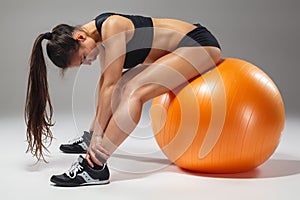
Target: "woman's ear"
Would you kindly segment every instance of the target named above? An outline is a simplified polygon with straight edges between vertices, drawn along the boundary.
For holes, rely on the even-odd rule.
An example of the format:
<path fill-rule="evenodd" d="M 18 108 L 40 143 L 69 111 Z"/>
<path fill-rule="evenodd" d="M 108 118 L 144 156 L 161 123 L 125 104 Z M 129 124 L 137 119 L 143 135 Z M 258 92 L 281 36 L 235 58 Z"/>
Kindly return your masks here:
<path fill-rule="evenodd" d="M 73 34 L 73 38 L 78 41 L 81 42 L 85 41 L 87 37 L 86 33 L 82 31 L 77 31 Z"/>

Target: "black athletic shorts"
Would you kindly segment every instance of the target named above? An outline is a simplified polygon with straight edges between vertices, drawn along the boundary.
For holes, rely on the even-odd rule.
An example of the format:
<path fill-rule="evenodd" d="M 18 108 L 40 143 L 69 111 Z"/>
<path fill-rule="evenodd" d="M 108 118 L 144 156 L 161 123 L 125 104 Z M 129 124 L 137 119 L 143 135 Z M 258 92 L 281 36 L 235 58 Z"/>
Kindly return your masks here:
<path fill-rule="evenodd" d="M 221 48 L 217 40 L 212 34 L 211 32 L 201 25 L 199 24 L 193 24 L 197 27 L 185 35 L 179 43 L 178 45 L 178 49 L 180 47 L 184 47 L 203 46 L 213 46 L 218 48 L 221 49 Z"/>

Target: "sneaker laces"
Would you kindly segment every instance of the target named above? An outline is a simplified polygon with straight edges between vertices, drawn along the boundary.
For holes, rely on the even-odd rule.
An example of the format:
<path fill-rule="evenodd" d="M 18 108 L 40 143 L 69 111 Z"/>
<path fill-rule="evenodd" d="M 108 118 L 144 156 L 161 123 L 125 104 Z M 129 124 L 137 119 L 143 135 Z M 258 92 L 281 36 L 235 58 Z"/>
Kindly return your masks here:
<path fill-rule="evenodd" d="M 74 179 L 76 177 L 77 173 L 82 171 L 83 167 L 80 163 L 81 162 L 77 161 L 73 163 L 71 167 L 66 173 L 66 174 L 69 178 Z"/>
<path fill-rule="evenodd" d="M 86 143 L 87 146 L 89 146 L 92 135 L 90 132 L 84 131 L 84 134 L 81 136 L 79 136 L 73 139 L 68 141 L 68 143 L 72 145 L 82 143 L 82 142 Z"/>
<path fill-rule="evenodd" d="M 72 139 L 67 142 L 70 144 L 77 144 L 83 142 L 83 137 L 82 136 L 78 136 L 78 137 Z"/>

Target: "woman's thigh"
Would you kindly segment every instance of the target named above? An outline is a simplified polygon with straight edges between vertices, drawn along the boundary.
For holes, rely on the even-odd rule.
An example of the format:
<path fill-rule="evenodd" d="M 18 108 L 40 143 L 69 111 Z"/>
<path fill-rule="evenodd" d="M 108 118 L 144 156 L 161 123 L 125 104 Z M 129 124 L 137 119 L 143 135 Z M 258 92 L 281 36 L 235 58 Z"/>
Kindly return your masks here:
<path fill-rule="evenodd" d="M 128 82 L 127 87 L 130 93 L 144 102 L 148 101 L 150 99 L 160 95 L 168 91 L 173 90 L 177 87 L 198 75 L 205 73 L 208 70 L 216 66 L 221 58 L 221 52 L 219 48 L 213 47 L 182 47 L 162 57 L 146 68 L 136 75 Z"/>

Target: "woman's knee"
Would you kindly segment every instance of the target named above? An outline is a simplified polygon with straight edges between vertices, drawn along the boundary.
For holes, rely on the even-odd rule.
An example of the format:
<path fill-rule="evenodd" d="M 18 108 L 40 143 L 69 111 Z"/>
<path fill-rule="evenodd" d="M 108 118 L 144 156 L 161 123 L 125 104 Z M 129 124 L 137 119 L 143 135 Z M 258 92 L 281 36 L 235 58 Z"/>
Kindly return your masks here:
<path fill-rule="evenodd" d="M 129 81 L 123 86 L 122 95 L 122 99 L 126 99 L 132 101 L 142 101 L 142 95 L 140 91 L 140 88 L 136 81 L 133 79 Z"/>

